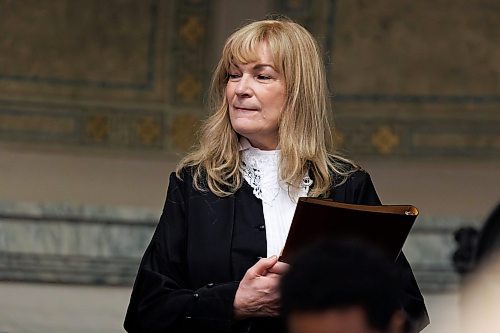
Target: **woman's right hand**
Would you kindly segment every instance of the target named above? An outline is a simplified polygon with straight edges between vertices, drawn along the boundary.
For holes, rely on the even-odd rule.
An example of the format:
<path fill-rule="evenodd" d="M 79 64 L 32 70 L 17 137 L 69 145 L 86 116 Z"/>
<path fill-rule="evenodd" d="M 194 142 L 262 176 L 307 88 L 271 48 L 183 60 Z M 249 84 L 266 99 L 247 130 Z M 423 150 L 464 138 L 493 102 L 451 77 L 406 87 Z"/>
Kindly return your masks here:
<path fill-rule="evenodd" d="M 249 268 L 241 281 L 237 290 L 234 301 L 234 315 L 236 319 L 243 319 L 248 317 L 267 316 L 278 316 L 280 308 L 279 281 L 288 268 L 288 264 L 278 261 L 277 255 L 272 257 L 260 259 L 255 265 Z"/>

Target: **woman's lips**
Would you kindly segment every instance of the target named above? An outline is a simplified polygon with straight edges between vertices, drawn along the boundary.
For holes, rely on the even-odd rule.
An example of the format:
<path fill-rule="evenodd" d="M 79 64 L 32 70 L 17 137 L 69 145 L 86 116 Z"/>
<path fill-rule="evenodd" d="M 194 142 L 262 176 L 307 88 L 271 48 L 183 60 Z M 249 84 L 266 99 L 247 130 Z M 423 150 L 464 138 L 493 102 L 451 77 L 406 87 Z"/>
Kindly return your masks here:
<path fill-rule="evenodd" d="M 235 106 L 234 109 L 238 111 L 258 111 L 258 109 L 256 108 L 239 107 L 237 107 Z"/>

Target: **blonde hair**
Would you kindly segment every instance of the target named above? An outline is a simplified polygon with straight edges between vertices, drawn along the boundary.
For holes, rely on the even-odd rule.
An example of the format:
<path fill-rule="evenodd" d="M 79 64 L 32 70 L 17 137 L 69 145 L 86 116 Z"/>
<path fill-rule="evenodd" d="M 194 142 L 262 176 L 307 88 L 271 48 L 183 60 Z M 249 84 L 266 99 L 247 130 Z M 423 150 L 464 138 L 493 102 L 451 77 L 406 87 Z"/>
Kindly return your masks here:
<path fill-rule="evenodd" d="M 195 188 L 204 191 L 208 190 L 221 197 L 230 195 L 240 188 L 242 183 L 241 160 L 239 150 L 239 136 L 231 126 L 225 92 L 230 64 L 247 63 L 257 60 L 256 51 L 261 43 L 268 43 L 273 56 L 274 65 L 277 71 L 283 74 L 286 88 L 286 98 L 279 124 L 279 143 L 281 151 L 280 168 L 280 178 L 294 189 L 298 188 L 307 172 L 314 181 L 310 189 L 309 196 L 326 195 L 335 179 L 336 185 L 344 182 L 349 175 L 358 168 L 350 161 L 333 153 L 332 131 L 329 124 L 328 114 L 331 109 L 324 68 L 317 43 L 308 31 L 300 25 L 289 20 L 265 20 L 251 23 L 239 29 L 228 38 L 223 49 L 221 58 L 213 74 L 209 94 L 209 105 L 211 114 L 201 127 L 199 134 L 199 144 L 177 166 L 177 176 L 181 178 L 182 170 L 187 167 L 192 167 L 193 183 Z"/>

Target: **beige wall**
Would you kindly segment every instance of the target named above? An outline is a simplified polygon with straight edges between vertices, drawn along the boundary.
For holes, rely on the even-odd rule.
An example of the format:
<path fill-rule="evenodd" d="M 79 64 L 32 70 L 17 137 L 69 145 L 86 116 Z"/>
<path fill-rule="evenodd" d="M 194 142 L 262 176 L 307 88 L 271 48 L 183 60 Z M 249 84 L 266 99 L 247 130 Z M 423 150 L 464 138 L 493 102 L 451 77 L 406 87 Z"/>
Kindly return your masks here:
<path fill-rule="evenodd" d="M 95 154 L 73 154 L 54 152 L 14 151 L 3 147 L 1 151 L 0 166 L 0 200 L 13 201 L 48 202 L 120 206 L 145 207 L 160 210 L 163 204 L 169 173 L 175 168 L 176 158 L 152 158 L 148 156 L 107 156 Z M 500 199 L 500 161 L 479 161 L 437 159 L 424 161 L 389 160 L 375 159 L 364 159 L 359 161 L 366 170 L 370 172 L 382 201 L 386 203 L 397 204 L 410 203 L 416 205 L 424 215 L 445 215 L 477 217 L 486 215 Z"/>
<path fill-rule="evenodd" d="M 482 217 L 488 214 L 500 200 L 500 161 L 484 161 L 480 162 L 467 160 L 452 160 L 440 158 L 426 161 L 415 161 L 395 160 L 391 161 L 377 160 L 368 160 L 362 163 L 371 174 L 383 203 L 397 204 L 410 203 L 419 208 L 422 215 Z"/>

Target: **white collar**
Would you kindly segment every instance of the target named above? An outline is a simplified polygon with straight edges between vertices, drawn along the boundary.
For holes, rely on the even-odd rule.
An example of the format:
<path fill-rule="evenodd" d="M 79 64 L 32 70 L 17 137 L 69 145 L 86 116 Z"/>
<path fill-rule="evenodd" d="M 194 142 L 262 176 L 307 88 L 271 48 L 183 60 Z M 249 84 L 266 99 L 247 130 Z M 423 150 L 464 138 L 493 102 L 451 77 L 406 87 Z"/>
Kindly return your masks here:
<path fill-rule="evenodd" d="M 239 139 L 242 164 L 243 177 L 252 188 L 255 196 L 263 201 L 263 203 L 271 205 L 281 191 L 285 192 L 288 196 L 289 186 L 279 179 L 279 167 L 281 150 L 261 150 L 252 146 L 249 141 L 244 136 Z M 306 173 L 300 188 L 298 195 L 307 196 L 309 188 L 312 184 L 312 181 Z"/>

